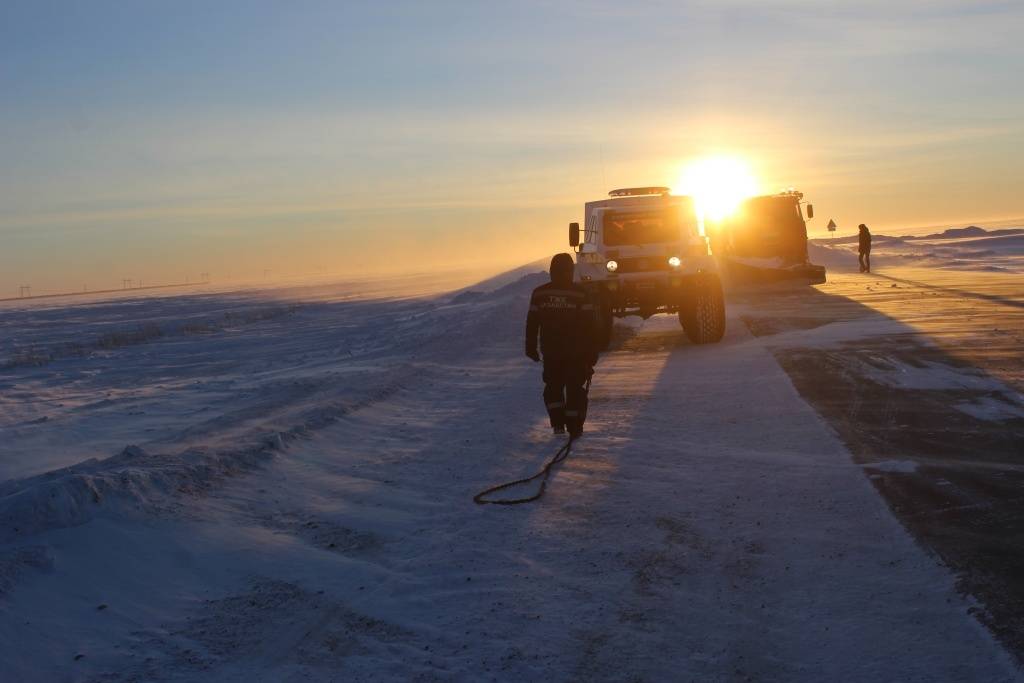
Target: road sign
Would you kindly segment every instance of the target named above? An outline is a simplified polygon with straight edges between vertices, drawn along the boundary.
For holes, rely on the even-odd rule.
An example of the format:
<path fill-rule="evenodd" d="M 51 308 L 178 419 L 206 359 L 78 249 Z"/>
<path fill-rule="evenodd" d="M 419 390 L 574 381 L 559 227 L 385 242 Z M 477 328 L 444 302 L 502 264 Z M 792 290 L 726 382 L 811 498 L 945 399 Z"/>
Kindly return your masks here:
<path fill-rule="evenodd" d="M 837 226 L 834 220 L 830 219 L 830 220 L 827 225 L 827 229 L 831 232 L 833 232 L 836 230 Z"/>

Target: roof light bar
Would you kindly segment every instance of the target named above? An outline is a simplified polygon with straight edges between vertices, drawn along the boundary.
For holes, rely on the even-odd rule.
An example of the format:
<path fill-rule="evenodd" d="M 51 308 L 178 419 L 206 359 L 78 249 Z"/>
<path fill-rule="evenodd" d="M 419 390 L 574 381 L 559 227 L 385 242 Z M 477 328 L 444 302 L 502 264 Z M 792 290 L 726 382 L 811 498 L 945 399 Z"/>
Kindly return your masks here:
<path fill-rule="evenodd" d="M 630 188 L 615 189 L 609 192 L 609 196 L 613 198 L 624 197 L 658 195 L 666 195 L 670 193 L 670 187 L 654 186 Z"/>

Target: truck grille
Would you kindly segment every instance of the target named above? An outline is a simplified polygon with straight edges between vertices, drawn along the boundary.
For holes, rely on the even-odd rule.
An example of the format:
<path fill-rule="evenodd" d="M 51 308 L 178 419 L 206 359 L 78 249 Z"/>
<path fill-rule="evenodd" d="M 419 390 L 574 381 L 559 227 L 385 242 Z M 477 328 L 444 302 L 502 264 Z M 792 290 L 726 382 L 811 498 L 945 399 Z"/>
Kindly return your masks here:
<path fill-rule="evenodd" d="M 666 257 L 660 256 L 651 256 L 649 257 L 643 257 L 623 258 L 618 260 L 618 273 L 632 273 L 643 272 L 666 271 L 671 270 Z"/>

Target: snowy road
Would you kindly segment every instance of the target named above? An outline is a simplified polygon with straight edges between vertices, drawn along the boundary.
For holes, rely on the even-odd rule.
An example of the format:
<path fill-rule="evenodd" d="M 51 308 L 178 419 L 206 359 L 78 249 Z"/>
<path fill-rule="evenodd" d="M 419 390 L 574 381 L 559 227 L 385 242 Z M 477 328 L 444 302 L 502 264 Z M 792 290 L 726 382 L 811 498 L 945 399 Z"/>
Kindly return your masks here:
<path fill-rule="evenodd" d="M 751 336 L 735 313 L 721 346 L 688 345 L 673 318 L 655 317 L 602 358 L 595 379 L 587 433 L 537 504 L 519 507 L 474 506 L 470 498 L 483 487 L 533 472 L 558 445 L 547 432 L 540 399 L 539 368 L 522 358 L 519 332 L 524 293 L 519 287 L 494 300 L 412 311 L 432 334 L 439 319 L 449 328 L 448 343 L 415 343 L 374 360 L 391 369 L 358 381 L 359 402 L 304 431 L 252 469 L 219 474 L 216 485 L 195 495 L 157 492 L 183 504 L 103 505 L 86 523 L 8 539 L 1 598 L 0 654 L 13 680 L 168 681 L 500 680 L 615 681 L 1020 680 L 1011 659 L 973 617 L 949 574 L 906 534 L 832 431 L 800 397 L 762 338 Z M 7 494 L 24 495 L 36 490 L 22 485 Z"/>

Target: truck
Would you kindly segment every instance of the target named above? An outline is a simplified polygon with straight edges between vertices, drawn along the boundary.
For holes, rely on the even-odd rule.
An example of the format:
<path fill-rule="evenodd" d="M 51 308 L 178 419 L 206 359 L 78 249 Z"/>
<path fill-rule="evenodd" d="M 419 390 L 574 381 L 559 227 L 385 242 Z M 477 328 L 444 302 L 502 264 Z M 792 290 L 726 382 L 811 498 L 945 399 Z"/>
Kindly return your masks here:
<path fill-rule="evenodd" d="M 826 281 L 825 267 L 809 262 L 804 210 L 809 220 L 814 214 L 813 205 L 803 202 L 804 193 L 791 188 L 778 194 L 756 196 L 744 200 L 735 212 L 718 221 L 707 223 L 706 228 L 712 250 L 728 283 L 737 285 L 779 282 L 796 282 L 810 284 L 820 284 Z"/>
<path fill-rule="evenodd" d="M 576 281 L 587 290 L 595 304 L 601 346 L 606 348 L 610 341 L 614 318 L 635 315 L 647 318 L 658 313 L 675 313 L 687 337 L 695 344 L 715 343 L 722 339 L 726 327 L 725 302 L 718 265 L 701 227 L 693 197 L 672 195 L 668 187 L 653 186 L 612 190 L 607 199 L 586 202 L 583 228 L 578 222 L 569 223 L 569 242 L 576 252 Z"/>

